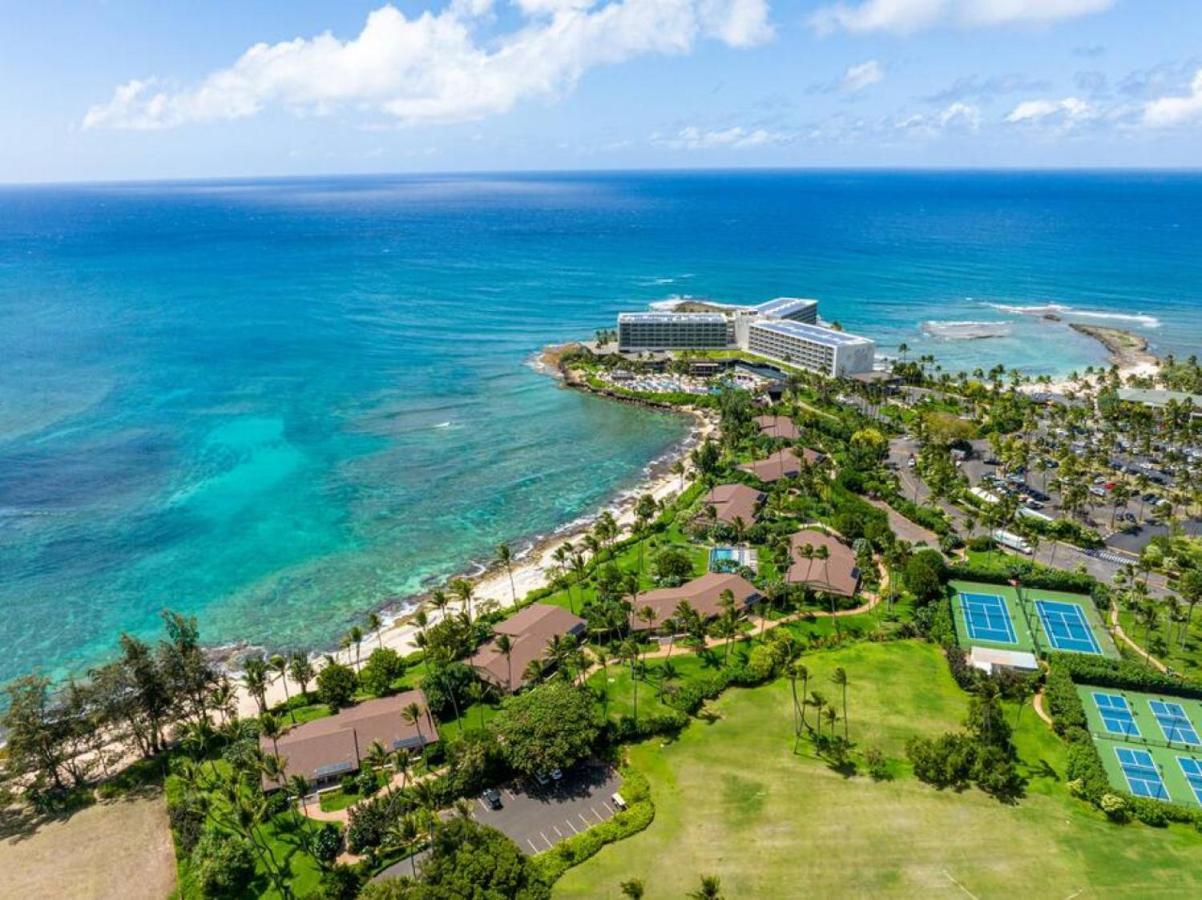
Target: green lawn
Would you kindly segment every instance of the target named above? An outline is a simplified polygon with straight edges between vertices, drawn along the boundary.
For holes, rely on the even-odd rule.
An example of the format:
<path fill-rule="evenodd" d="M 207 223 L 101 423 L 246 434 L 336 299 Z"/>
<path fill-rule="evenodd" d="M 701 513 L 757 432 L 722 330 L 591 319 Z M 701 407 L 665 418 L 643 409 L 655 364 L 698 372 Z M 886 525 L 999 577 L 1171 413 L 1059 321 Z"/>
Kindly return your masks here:
<path fill-rule="evenodd" d="M 1162 605 L 1162 612 L 1150 629 L 1146 629 L 1131 609 L 1120 608 L 1119 621 L 1126 634 L 1143 647 L 1151 652 L 1154 657 L 1176 671 L 1185 673 L 1191 677 L 1196 677 L 1202 668 L 1202 612 L 1196 611 L 1187 628 L 1186 621 L 1174 621 Z"/>
<path fill-rule="evenodd" d="M 699 873 L 717 874 L 727 897 L 789 897 L 804 894 L 856 896 L 1039 896 L 1197 896 L 1202 890 L 1202 834 L 1180 827 L 1158 830 L 1139 825 L 1115 826 L 1082 802 L 1071 799 L 1062 783 L 1065 749 L 1028 707 L 1022 714 L 1015 740 L 1031 781 L 1027 796 L 1015 806 L 1006 806 L 977 791 L 938 791 L 910 777 L 905 763 L 895 763 L 898 780 L 876 784 L 865 776 L 844 777 L 810 754 L 792 754 L 789 684 L 782 680 L 758 689 L 729 691 L 709 706 L 714 717 L 691 724 L 676 741 L 651 740 L 631 749 L 632 763 L 649 776 L 657 816 L 647 831 L 607 848 L 556 883 L 556 897 L 619 898 L 618 882 L 631 876 L 645 879 L 648 898 L 679 897 L 696 887 Z M 851 737 L 861 747 L 877 745 L 893 760 L 901 759 L 906 737 L 957 728 L 967 706 L 938 649 L 918 642 L 867 643 L 805 656 L 804 661 L 829 699 L 837 696 L 828 674 L 838 664 L 848 671 Z"/>

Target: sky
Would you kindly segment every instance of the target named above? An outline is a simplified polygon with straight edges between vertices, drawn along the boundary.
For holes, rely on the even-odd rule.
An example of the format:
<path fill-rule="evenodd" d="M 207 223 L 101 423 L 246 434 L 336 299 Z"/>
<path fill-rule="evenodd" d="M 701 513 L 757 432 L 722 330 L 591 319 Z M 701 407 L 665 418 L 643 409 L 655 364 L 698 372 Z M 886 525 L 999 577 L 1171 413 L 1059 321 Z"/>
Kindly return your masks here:
<path fill-rule="evenodd" d="M 1202 161 L 1202 3 L 1197 0 L 402 0 L 207 0 L 203 3 L 174 0 L 7 0 L 0 10 L 0 183 L 390 172 L 768 167 L 1184 168 Z"/>

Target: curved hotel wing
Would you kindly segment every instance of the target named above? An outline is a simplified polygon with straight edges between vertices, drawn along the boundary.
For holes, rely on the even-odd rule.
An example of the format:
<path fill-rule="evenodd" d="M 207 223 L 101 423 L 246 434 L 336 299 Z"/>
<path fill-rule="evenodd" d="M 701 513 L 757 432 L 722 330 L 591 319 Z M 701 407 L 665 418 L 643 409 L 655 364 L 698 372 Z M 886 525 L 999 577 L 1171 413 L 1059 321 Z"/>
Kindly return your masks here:
<path fill-rule="evenodd" d="M 695 304 L 706 311 L 692 312 L 655 311 L 622 313 L 618 316 L 619 350 L 623 352 L 686 350 L 739 349 L 790 365 L 833 376 L 848 376 L 872 371 L 876 345 L 869 339 L 817 325 L 817 300 L 783 297 L 752 306 L 705 302 Z"/>

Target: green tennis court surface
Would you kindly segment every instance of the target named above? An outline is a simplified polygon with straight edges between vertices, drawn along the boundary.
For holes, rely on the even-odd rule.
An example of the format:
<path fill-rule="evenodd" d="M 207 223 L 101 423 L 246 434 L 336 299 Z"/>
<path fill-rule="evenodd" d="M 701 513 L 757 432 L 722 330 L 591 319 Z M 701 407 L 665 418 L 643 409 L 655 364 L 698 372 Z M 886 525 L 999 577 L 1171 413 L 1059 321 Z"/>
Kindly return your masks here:
<path fill-rule="evenodd" d="M 1202 807 L 1202 701 L 1085 685 L 1077 685 L 1078 694 L 1085 709 L 1090 732 L 1113 786 L 1135 795 Z"/>

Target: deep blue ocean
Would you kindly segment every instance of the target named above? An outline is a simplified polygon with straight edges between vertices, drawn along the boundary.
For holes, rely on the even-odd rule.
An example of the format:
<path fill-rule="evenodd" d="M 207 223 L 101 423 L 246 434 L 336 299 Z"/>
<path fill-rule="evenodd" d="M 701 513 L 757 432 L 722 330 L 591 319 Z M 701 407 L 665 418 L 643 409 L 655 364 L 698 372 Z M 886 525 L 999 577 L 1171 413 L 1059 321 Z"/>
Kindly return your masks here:
<path fill-rule="evenodd" d="M 1096 344 L 1037 314 L 1050 305 L 1066 319 L 1136 328 L 1161 352 L 1191 353 L 1202 345 L 1202 176 L 1171 174 L 901 174 L 841 172 L 374 177 L 0 189 L 0 680 L 38 668 L 57 676 L 109 654 L 121 630 L 154 635 L 163 605 L 200 615 L 206 641 L 321 648 L 370 607 L 413 593 L 489 554 L 496 543 L 553 531 L 637 483 L 648 463 L 684 436 L 681 419 L 566 392 L 529 364 L 539 347 L 611 325 L 616 312 L 679 295 L 752 302 L 784 294 L 817 297 L 824 316 L 877 339 L 884 352 L 934 353 L 949 370 L 1004 363 L 1056 375 L 1105 360 Z"/>

